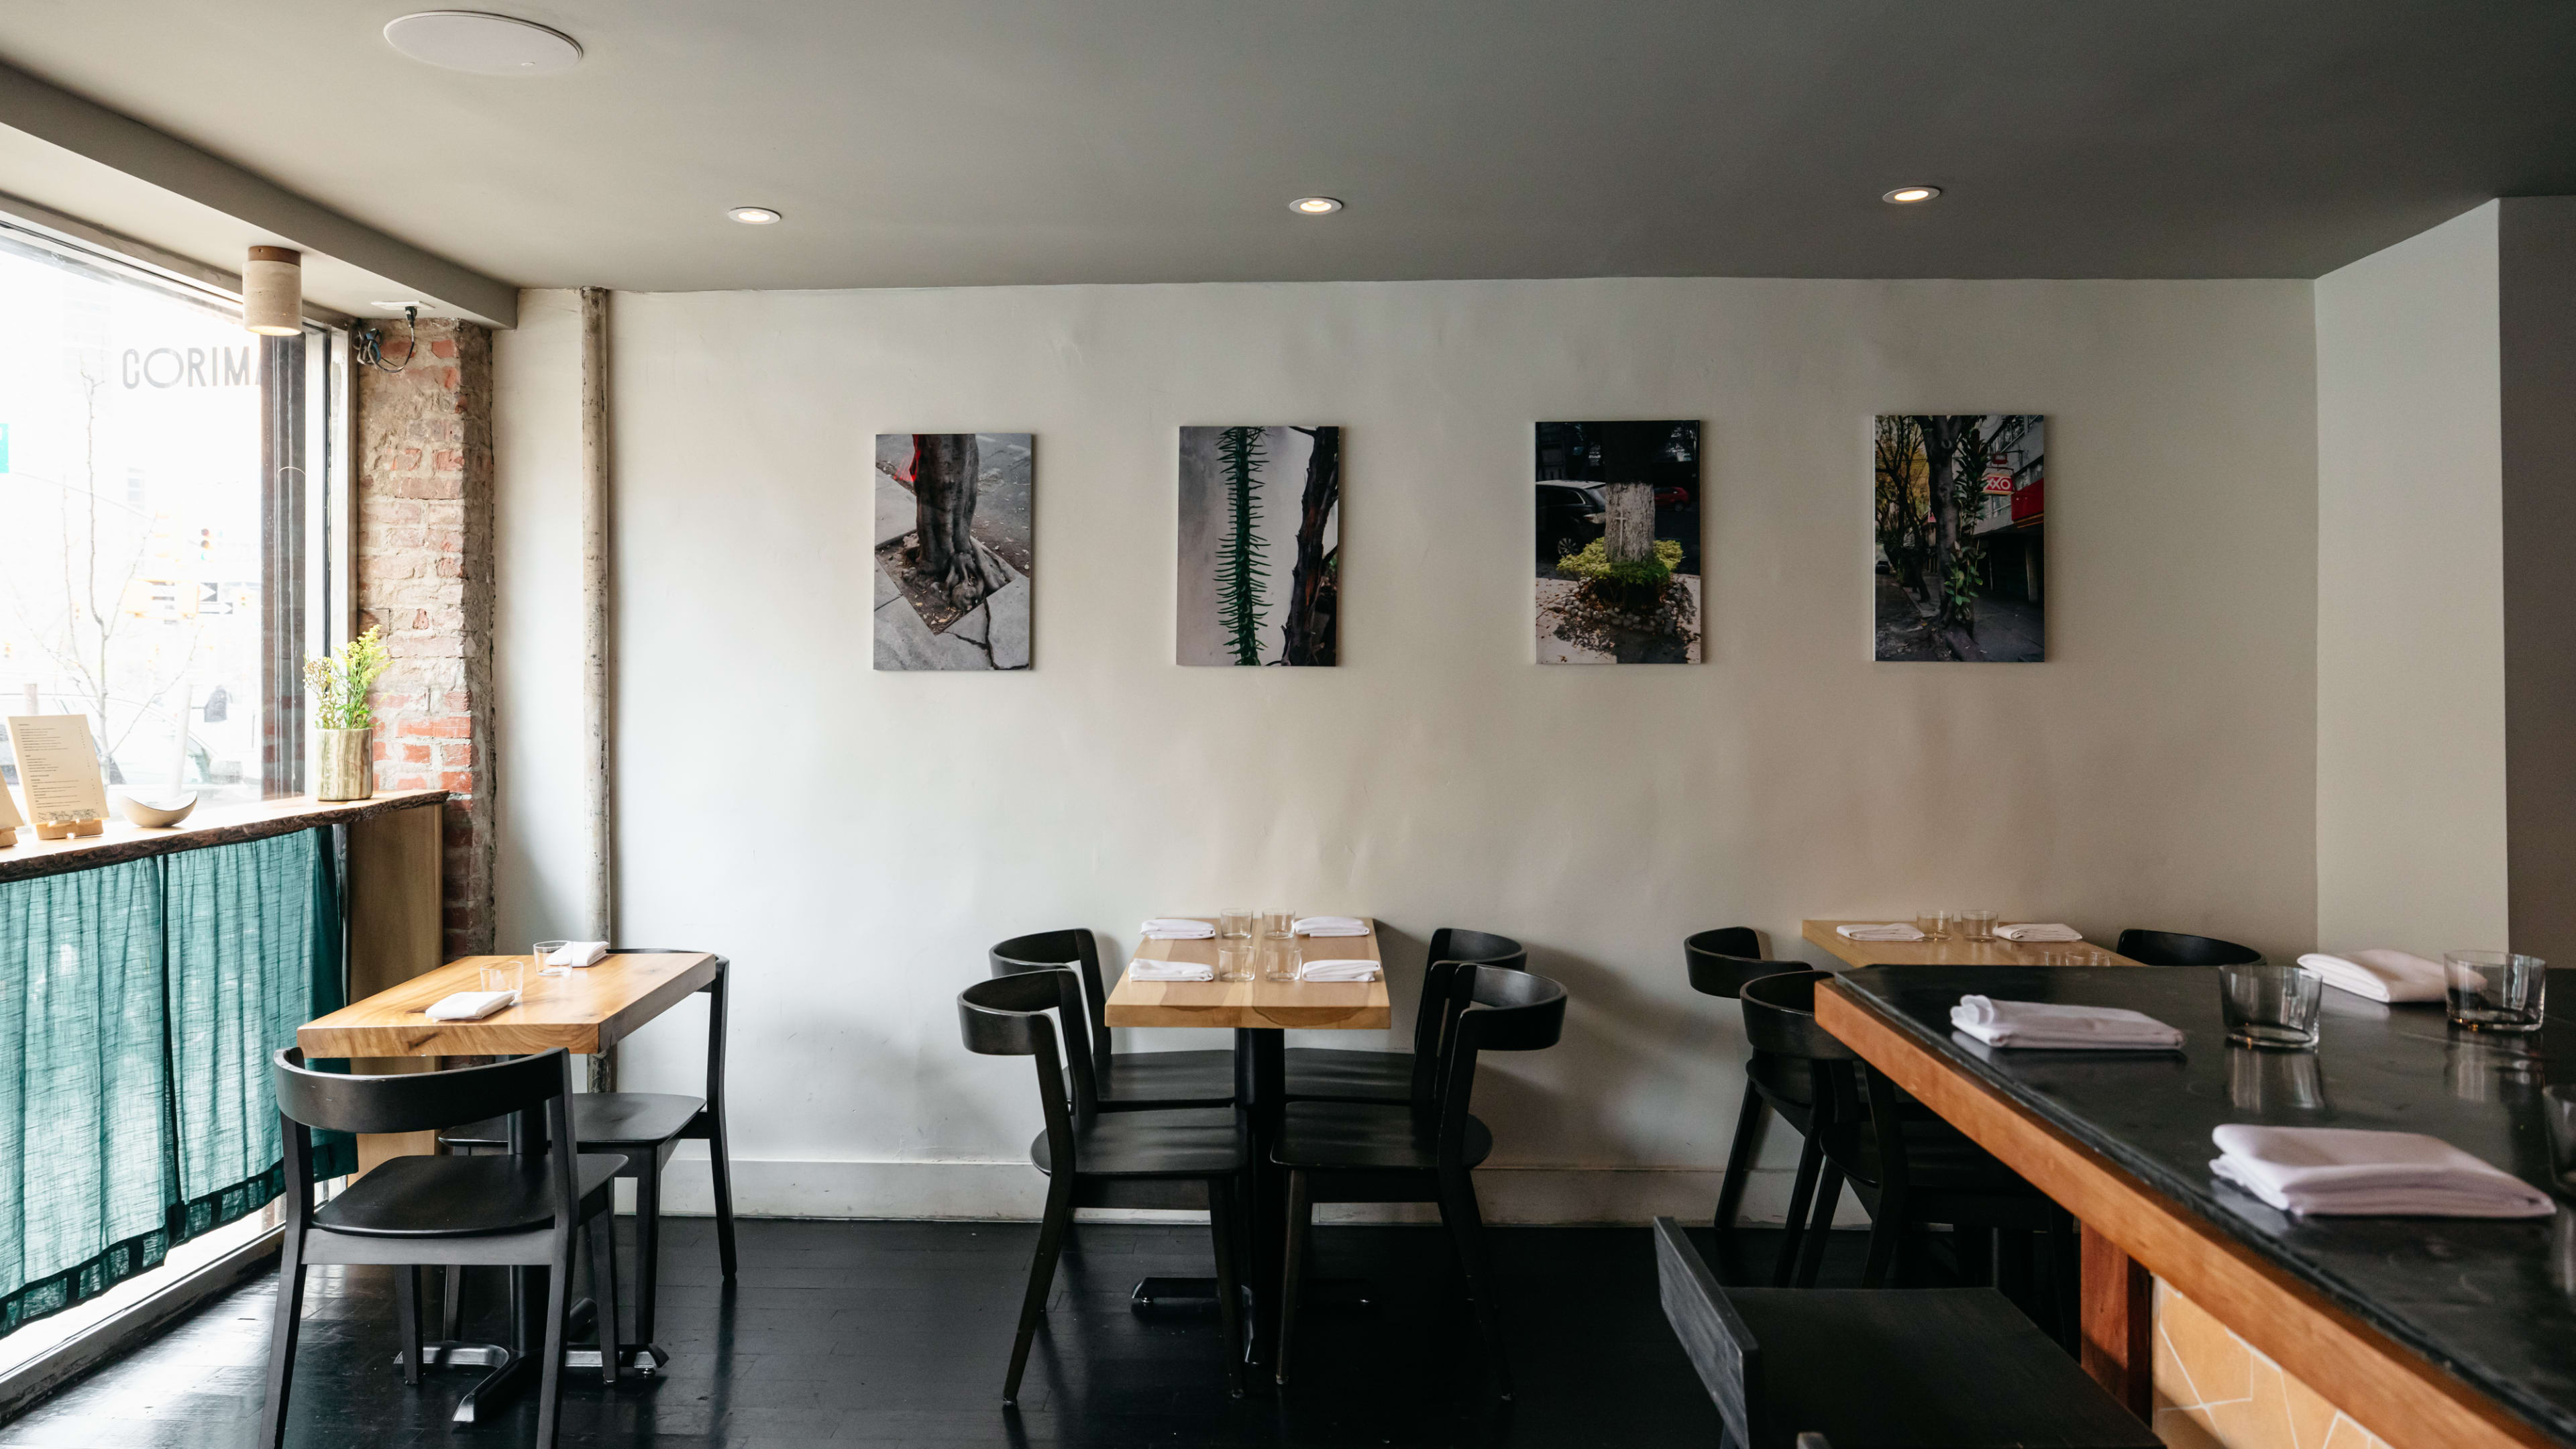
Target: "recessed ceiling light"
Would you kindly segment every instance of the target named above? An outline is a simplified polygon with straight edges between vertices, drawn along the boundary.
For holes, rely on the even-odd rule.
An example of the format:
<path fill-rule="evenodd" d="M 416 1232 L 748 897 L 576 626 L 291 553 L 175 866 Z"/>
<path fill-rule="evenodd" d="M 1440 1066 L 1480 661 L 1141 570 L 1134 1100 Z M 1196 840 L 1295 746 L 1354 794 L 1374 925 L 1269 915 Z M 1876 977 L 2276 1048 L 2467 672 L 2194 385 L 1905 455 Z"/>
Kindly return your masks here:
<path fill-rule="evenodd" d="M 469 11 L 430 11 L 401 16 L 384 26 L 384 37 L 397 52 L 431 65 L 477 74 L 527 77 L 559 73 L 575 66 L 584 55 L 581 46 L 569 36 L 543 26 L 506 16 Z"/>
<path fill-rule="evenodd" d="M 1296 199 L 1288 204 L 1291 210 L 1302 215 L 1318 216 L 1331 214 L 1342 210 L 1344 203 L 1338 199 L 1325 196 L 1309 196 Z"/>
<path fill-rule="evenodd" d="M 1942 192 L 1938 186 L 1913 185 L 1894 189 L 1884 193 L 1882 200 L 1895 204 L 1914 204 L 1927 202 L 1940 196 Z"/>
<path fill-rule="evenodd" d="M 777 223 L 782 220 L 782 214 L 774 209 L 754 206 L 740 206 L 727 209 L 726 215 L 738 223 L 749 225 L 768 225 Z"/>

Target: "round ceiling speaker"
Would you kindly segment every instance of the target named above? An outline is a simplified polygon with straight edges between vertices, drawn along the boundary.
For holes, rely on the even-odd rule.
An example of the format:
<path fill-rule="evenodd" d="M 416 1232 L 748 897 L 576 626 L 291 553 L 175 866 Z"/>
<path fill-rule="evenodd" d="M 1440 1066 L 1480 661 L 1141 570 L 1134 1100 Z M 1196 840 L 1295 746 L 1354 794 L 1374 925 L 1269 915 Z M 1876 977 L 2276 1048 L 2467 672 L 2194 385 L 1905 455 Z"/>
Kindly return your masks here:
<path fill-rule="evenodd" d="M 570 36 L 531 22 L 495 14 L 463 11 L 431 11 L 404 15 L 386 24 L 383 34 L 390 45 L 405 56 L 447 69 L 495 76 L 543 76 L 569 70 L 581 60 L 584 51 Z"/>

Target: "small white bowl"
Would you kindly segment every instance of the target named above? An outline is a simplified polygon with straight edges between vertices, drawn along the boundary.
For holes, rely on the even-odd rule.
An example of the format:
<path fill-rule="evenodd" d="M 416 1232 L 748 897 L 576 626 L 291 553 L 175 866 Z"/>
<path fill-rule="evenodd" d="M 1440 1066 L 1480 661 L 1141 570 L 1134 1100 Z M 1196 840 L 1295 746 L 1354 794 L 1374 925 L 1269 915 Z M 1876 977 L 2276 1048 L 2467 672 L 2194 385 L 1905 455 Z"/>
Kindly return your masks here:
<path fill-rule="evenodd" d="M 177 826 L 191 814 L 197 801 L 195 794 L 191 794 L 177 804 L 150 803 L 129 795 L 120 795 L 117 802 L 121 812 L 135 826 L 150 828 L 168 828 Z"/>

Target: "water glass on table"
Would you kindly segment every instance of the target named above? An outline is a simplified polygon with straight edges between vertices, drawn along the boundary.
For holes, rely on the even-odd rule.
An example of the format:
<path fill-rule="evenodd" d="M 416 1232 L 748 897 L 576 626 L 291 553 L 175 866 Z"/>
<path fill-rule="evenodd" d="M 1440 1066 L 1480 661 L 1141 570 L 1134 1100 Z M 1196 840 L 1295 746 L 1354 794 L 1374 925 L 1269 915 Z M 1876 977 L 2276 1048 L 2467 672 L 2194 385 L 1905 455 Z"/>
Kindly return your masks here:
<path fill-rule="evenodd" d="M 2229 1041 L 2257 1048 L 2291 1050 L 2313 1049 L 2318 1043 L 2323 983 L 2320 978 L 2296 966 L 2252 964 L 2220 966 L 2223 1017 Z"/>
<path fill-rule="evenodd" d="M 1254 948 L 1248 945 L 1229 945 L 1219 947 L 1214 979 L 1223 982 L 1246 982 L 1254 979 Z"/>
<path fill-rule="evenodd" d="M 570 946 L 568 941 L 537 941 L 533 947 L 533 962 L 540 975 L 567 975 L 572 968 L 565 966 L 554 966 L 549 964 L 554 954 Z"/>
<path fill-rule="evenodd" d="M 1291 910 L 1282 908 L 1262 911 L 1259 924 L 1261 935 L 1276 940 L 1285 941 L 1293 939 L 1293 930 L 1296 914 Z"/>
<path fill-rule="evenodd" d="M 1972 942 L 1993 942 L 1998 913 L 1990 910 L 1968 910 L 1955 913 L 1953 917 L 1957 925 L 1957 933 L 1961 939 Z"/>
<path fill-rule="evenodd" d="M 493 964 L 480 966 L 480 989 L 486 992 L 508 992 L 516 996 L 524 990 L 526 963 L 516 957 Z"/>
<path fill-rule="evenodd" d="M 2443 953 L 2448 980 L 2446 994 L 2449 1021 L 2454 1025 L 2473 1030 L 2519 1033 L 2539 1030 L 2544 1016 L 2545 961 L 2541 958 L 2507 952 L 2466 950 Z"/>
<path fill-rule="evenodd" d="M 1220 939 L 1251 939 L 1255 915 L 1251 908 L 1225 908 L 1220 914 L 1218 934 Z"/>
<path fill-rule="evenodd" d="M 1283 930 L 1263 941 L 1259 949 L 1261 976 L 1273 982 L 1292 982 L 1299 979 L 1301 961 L 1300 948 L 1292 935 Z"/>
<path fill-rule="evenodd" d="M 1953 918 L 1951 913 L 1946 911 L 1919 912 L 1914 921 L 1915 926 L 1927 939 L 1936 940 L 1946 939 L 1949 934 Z"/>

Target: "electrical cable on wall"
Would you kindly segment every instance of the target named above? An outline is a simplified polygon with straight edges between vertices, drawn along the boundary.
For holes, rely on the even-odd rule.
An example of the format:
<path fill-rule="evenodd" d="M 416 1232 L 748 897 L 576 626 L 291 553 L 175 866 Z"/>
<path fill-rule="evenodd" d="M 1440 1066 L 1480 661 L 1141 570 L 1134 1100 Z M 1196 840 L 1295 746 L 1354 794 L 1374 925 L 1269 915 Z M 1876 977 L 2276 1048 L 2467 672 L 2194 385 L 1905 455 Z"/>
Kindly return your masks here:
<path fill-rule="evenodd" d="M 407 330 L 406 349 L 401 363 L 388 363 L 383 352 L 384 328 L 372 325 L 355 328 L 352 335 L 352 350 L 356 360 L 362 366 L 370 366 L 389 373 L 399 373 L 405 370 L 416 349 L 418 306 L 413 304 L 404 308 Z"/>

